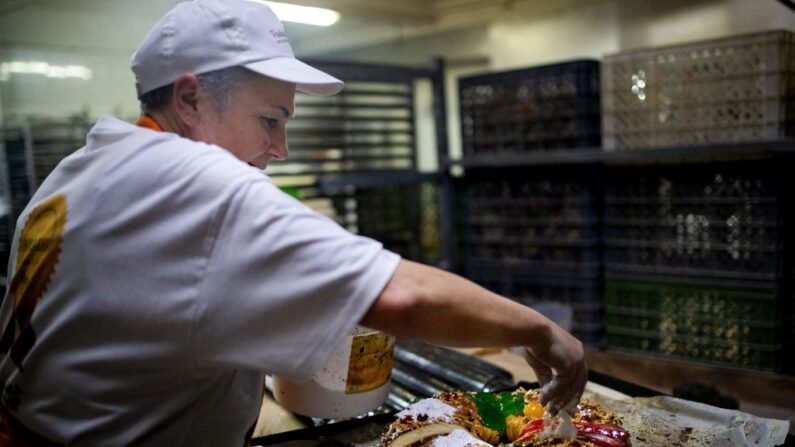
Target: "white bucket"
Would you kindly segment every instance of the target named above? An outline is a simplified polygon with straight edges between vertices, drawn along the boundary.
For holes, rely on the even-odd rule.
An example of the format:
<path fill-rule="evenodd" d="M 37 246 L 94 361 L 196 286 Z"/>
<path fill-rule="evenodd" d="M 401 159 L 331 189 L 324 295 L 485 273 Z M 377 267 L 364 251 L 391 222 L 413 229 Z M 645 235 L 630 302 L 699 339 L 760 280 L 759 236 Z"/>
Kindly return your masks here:
<path fill-rule="evenodd" d="M 301 382 L 291 381 L 277 376 L 273 376 L 273 391 L 275 400 L 283 407 L 292 412 L 307 416 L 328 419 L 336 419 L 353 417 L 374 409 L 383 404 L 389 392 L 395 340 L 392 336 L 358 325 L 338 347 L 329 360 L 309 381 Z"/>

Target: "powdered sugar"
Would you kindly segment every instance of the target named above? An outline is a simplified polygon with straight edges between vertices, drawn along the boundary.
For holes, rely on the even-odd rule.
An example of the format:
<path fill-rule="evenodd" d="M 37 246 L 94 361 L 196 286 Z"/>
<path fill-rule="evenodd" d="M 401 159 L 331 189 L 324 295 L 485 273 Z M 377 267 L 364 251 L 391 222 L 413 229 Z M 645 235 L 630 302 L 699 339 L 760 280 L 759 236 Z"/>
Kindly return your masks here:
<path fill-rule="evenodd" d="M 438 437 L 433 440 L 431 446 L 436 447 L 491 447 L 491 445 L 480 440 L 471 435 L 468 431 L 461 429 L 457 429 L 445 436 Z"/>
<path fill-rule="evenodd" d="M 575 439 L 577 435 L 577 431 L 572 422 L 570 413 L 565 410 L 563 410 L 558 413 L 557 417 L 553 418 L 548 412 L 545 412 L 544 417 L 544 427 L 538 438 L 540 439 L 552 438 L 559 439 Z"/>
<path fill-rule="evenodd" d="M 575 411 L 579 398 L 574 398 L 557 411 L 557 417 L 551 417 L 552 403 L 547 404 L 544 415 L 544 428 L 540 435 L 540 439 L 548 438 L 567 439 L 575 439 L 577 432 L 571 421 L 571 414 Z M 558 378 L 554 377 L 542 387 L 540 391 L 541 395 L 546 395 L 556 384 Z"/>
<path fill-rule="evenodd" d="M 457 412 L 455 408 L 439 400 L 431 398 L 427 398 L 418 401 L 397 414 L 398 420 L 410 415 L 415 419 L 425 419 L 436 422 L 453 422 L 453 415 Z"/>

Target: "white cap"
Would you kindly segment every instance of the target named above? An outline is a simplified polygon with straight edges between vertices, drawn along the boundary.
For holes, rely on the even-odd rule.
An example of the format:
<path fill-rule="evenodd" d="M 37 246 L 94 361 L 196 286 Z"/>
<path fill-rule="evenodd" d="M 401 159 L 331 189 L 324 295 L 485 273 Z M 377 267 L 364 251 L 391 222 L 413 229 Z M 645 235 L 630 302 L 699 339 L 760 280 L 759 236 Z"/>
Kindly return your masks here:
<path fill-rule="evenodd" d="M 131 61 L 131 68 L 135 75 L 138 96 L 176 81 L 179 76 L 186 73 L 199 74 L 235 66 L 241 66 L 263 75 L 295 84 L 298 91 L 316 95 L 332 95 L 339 92 L 344 86 L 343 82 L 296 59 L 284 31 L 282 24 L 268 6 L 253 0 L 195 0 L 180 3 L 165 15 L 149 32 L 133 55 Z"/>

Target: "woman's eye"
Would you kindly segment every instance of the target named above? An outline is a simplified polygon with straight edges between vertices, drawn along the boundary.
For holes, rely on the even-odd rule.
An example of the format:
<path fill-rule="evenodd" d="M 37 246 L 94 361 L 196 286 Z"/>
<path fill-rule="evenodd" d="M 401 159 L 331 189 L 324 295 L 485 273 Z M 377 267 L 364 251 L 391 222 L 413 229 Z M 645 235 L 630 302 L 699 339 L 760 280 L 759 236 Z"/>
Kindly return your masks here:
<path fill-rule="evenodd" d="M 278 119 L 266 117 L 261 117 L 261 120 L 263 124 L 264 125 L 268 128 L 272 129 L 277 127 L 278 123 Z"/>

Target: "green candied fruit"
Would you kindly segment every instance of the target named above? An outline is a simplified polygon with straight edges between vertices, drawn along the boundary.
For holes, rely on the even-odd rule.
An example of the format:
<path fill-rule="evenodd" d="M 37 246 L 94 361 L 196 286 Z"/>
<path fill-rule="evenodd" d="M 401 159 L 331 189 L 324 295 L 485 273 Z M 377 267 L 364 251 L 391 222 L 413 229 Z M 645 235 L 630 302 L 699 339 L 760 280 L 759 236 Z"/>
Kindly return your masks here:
<path fill-rule="evenodd" d="M 505 417 L 522 413 L 524 409 L 524 394 L 520 392 L 506 392 L 508 391 L 500 393 L 500 401 L 502 413 Z"/>
<path fill-rule="evenodd" d="M 506 391 L 501 393 L 479 392 L 475 392 L 470 395 L 476 406 L 480 415 L 483 425 L 504 434 L 506 428 L 506 417 L 509 416 L 519 414 L 523 411 L 524 405 L 524 397 L 522 393 L 510 392 Z"/>

